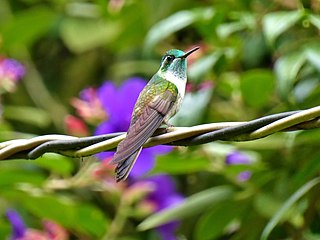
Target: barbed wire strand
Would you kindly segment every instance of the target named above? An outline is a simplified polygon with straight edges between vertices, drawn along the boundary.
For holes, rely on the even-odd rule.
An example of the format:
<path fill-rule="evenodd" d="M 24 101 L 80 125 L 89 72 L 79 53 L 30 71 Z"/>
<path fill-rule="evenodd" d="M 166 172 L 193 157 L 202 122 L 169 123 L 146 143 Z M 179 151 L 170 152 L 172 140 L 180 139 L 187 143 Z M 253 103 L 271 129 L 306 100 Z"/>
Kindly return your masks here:
<path fill-rule="evenodd" d="M 145 143 L 144 147 L 149 147 L 161 144 L 180 146 L 187 146 L 203 144 L 217 140 L 234 141 L 248 141 L 264 137 L 279 131 L 290 131 L 300 129 L 308 129 L 320 127 L 320 106 L 305 110 L 286 112 L 271 115 L 246 122 L 229 122 L 204 124 L 191 127 L 175 127 L 157 130 L 157 135 L 152 137 Z M 114 150 L 119 142 L 125 137 L 125 133 L 113 133 L 103 135 L 80 138 L 66 135 L 45 135 L 36 137 L 29 139 L 21 139 L 11 140 L 0 143 L 0 160 L 21 159 L 35 159 L 47 152 L 54 152 L 73 157 L 83 157 L 95 154 L 104 151 Z"/>

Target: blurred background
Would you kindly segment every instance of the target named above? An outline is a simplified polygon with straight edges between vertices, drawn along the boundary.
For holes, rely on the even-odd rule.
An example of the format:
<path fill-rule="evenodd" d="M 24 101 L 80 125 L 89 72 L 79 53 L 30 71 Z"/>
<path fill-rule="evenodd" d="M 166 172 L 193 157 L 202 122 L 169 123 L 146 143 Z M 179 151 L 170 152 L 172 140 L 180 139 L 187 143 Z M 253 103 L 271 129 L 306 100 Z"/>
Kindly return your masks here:
<path fill-rule="evenodd" d="M 112 0 L 108 1 L 64 0 L 1 0 L 0 5 L 0 141 L 56 133 L 77 136 L 87 136 L 127 130 L 133 105 L 141 89 L 157 70 L 162 56 L 168 49 L 176 48 L 184 51 L 200 45 L 199 50 L 188 58 L 188 77 L 187 94 L 181 110 L 172 122 L 176 126 L 189 126 L 214 122 L 245 121 L 275 113 L 310 108 L 320 104 L 320 77 L 320 4 L 319 0 L 206 0 L 200 1 Z M 108 165 L 112 154 L 102 153 L 94 157 L 74 159 L 55 154 L 46 154 L 35 161 L 17 160 L 0 162 L 0 239 L 121 239 L 125 240 L 144 239 L 247 239 L 320 239 L 320 206 L 319 175 L 320 168 L 319 130 L 283 132 L 259 140 L 247 142 L 216 142 L 188 148 L 159 146 L 145 149 L 127 183 L 114 183 L 113 167 Z M 291 201 L 290 208 L 283 208 L 285 201 Z"/>

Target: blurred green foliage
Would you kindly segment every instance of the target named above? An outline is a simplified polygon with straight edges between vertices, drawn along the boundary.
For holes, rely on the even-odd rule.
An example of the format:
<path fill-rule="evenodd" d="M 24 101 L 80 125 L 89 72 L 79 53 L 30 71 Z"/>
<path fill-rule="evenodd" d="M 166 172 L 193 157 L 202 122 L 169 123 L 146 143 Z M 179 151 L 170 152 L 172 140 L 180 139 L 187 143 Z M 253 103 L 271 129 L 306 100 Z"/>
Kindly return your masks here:
<path fill-rule="evenodd" d="M 195 90 L 187 95 L 185 103 L 175 121 L 175 125 L 184 126 L 223 121 L 243 121 L 278 112 L 307 108 L 319 105 L 320 82 L 320 4 L 318 0 L 211 0 L 203 1 L 179 0 L 175 1 L 137 0 L 84 1 L 48 0 L 1 0 L 0 5 L 0 50 L 2 55 L 20 60 L 26 67 L 27 73 L 15 92 L 2 95 L 1 140 L 52 133 L 65 133 L 63 120 L 68 113 L 75 114 L 70 102 L 85 86 L 98 86 L 106 79 L 119 83 L 131 76 L 140 76 L 148 79 L 156 72 L 162 53 L 172 48 L 186 49 L 199 44 L 201 48 L 189 64 L 189 81 Z M 140 213 L 134 204 L 130 204 L 120 213 L 125 215 L 126 226 L 113 232 L 115 239 L 158 239 L 151 231 L 144 231 L 172 219 L 183 219 L 177 235 L 187 239 L 259 239 L 264 231 L 263 239 L 320 239 L 320 197 L 318 177 L 320 169 L 319 129 L 303 132 L 279 133 L 261 140 L 241 143 L 210 143 L 202 146 L 178 149 L 165 156 L 159 157 L 153 173 L 165 172 L 175 176 L 179 191 L 188 198 L 184 204 L 146 219 L 147 214 Z M 0 211 L 2 218 L 0 222 L 0 236 L 10 236 L 9 224 L 3 214 L 8 207 L 16 208 L 23 216 L 28 226 L 39 229 L 40 220 L 44 218 L 54 220 L 69 231 L 72 239 L 101 239 L 111 228 L 124 190 L 105 186 L 105 181 L 92 178 L 92 171 L 98 163 L 90 161 L 83 166 L 76 160 L 53 154 L 49 154 L 33 162 L 21 161 L 3 161 L 0 165 Z M 250 155 L 254 161 L 251 165 L 228 166 L 225 162 L 226 155 L 237 149 Z M 236 177 L 242 170 L 250 170 L 253 176 L 246 182 L 238 182 Z M 202 82 L 209 82 L 214 90 L 201 89 Z"/>

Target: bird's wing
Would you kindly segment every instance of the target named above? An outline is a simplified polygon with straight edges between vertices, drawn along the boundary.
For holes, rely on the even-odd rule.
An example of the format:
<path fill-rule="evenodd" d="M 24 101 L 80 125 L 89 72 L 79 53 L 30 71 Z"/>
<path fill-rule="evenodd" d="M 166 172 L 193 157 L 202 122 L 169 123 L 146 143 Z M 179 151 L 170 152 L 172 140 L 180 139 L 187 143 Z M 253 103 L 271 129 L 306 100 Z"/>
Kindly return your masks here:
<path fill-rule="evenodd" d="M 117 182 L 125 180 L 128 176 L 132 168 L 140 153 L 142 149 L 142 147 L 140 147 L 135 153 L 131 155 L 126 159 L 118 164 L 115 170 L 116 174 L 116 180 Z"/>
<path fill-rule="evenodd" d="M 117 151 L 114 156 L 111 162 L 113 164 L 118 164 L 124 161 L 133 154 L 135 154 L 155 131 L 155 130 L 159 128 L 163 121 L 165 116 L 170 110 L 174 104 L 176 100 L 177 96 L 167 89 L 166 91 L 156 97 L 153 101 L 146 106 L 142 113 L 137 119 L 130 127 L 127 133 L 126 137 L 118 146 Z"/>

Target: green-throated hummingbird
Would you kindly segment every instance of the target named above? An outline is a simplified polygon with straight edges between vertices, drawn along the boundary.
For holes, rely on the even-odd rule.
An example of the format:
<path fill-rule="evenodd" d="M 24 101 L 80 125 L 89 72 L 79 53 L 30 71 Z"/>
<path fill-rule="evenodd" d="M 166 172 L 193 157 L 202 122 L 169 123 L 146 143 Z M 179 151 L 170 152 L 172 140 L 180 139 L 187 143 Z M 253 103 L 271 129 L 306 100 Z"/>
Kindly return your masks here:
<path fill-rule="evenodd" d="M 168 120 L 176 114 L 180 107 L 185 94 L 185 90 L 187 79 L 187 63 L 186 59 L 190 54 L 199 49 L 199 47 L 196 47 L 186 53 L 180 50 L 174 49 L 168 51 L 162 58 L 160 67 L 156 74 L 151 79 L 141 92 L 135 104 L 129 128 L 125 139 L 119 143 L 117 150 L 110 164 L 117 164 L 115 171 L 116 175 L 116 181 L 121 181 L 126 179 L 130 172 L 135 162 L 138 157 L 143 145 L 163 123 L 168 125 Z"/>

